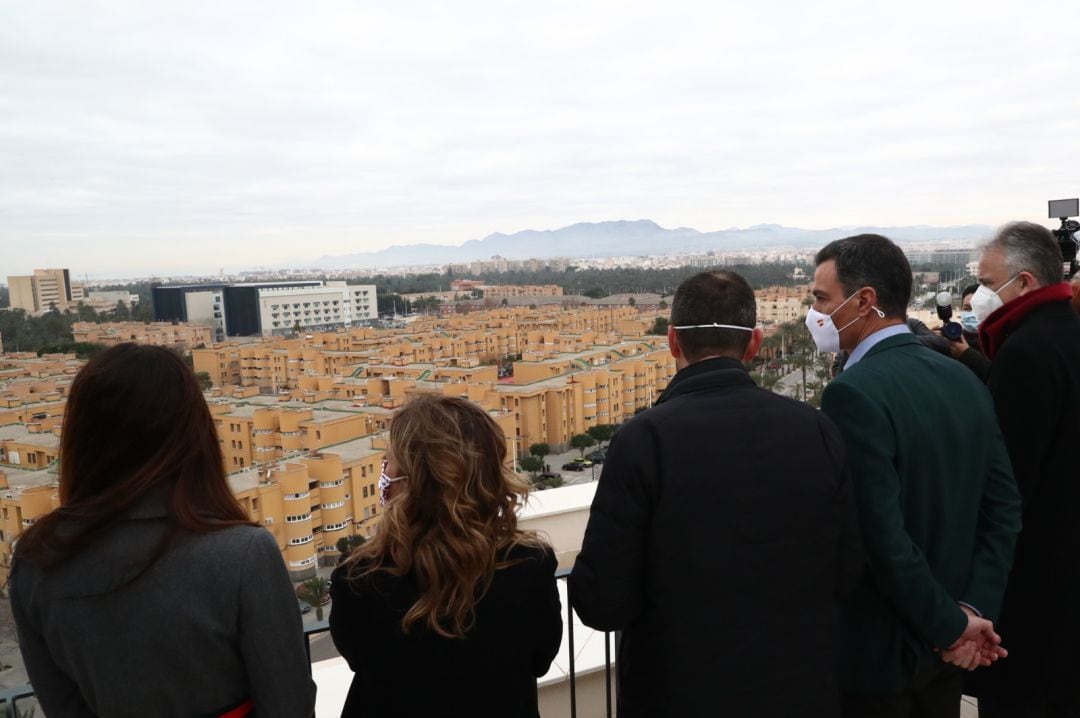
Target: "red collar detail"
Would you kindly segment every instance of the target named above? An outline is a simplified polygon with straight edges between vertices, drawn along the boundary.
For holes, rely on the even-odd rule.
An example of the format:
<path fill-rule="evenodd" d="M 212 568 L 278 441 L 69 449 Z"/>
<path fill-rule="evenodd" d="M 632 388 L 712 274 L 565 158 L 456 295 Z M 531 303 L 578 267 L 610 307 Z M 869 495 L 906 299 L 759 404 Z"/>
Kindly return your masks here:
<path fill-rule="evenodd" d="M 1072 300 L 1072 290 L 1067 283 L 1062 282 L 1043 287 L 1028 293 L 998 308 L 987 317 L 979 329 L 980 342 L 985 355 L 992 359 L 1007 339 L 1032 311 L 1046 304 L 1063 301 Z"/>

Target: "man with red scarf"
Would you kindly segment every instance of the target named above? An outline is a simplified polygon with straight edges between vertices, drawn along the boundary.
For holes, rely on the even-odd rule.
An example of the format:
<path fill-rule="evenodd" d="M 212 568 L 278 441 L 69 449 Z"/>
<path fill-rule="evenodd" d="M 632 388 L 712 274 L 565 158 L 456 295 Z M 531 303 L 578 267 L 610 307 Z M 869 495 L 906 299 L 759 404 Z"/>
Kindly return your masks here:
<path fill-rule="evenodd" d="M 1076 450 L 1080 423 L 1080 319 L 1071 306 L 1072 291 L 1064 280 L 1062 256 L 1050 231 L 1037 224 L 1018 222 L 1003 226 L 984 249 L 979 264 L 979 286 L 972 304 L 980 323 L 980 342 L 992 364 L 988 383 L 1022 497 L 1022 529 L 998 627 L 1010 657 L 974 675 L 968 689 L 979 696 L 980 718 L 1080 717 L 1080 609 L 1080 532 L 1076 527 L 1080 514 L 1080 453 Z"/>

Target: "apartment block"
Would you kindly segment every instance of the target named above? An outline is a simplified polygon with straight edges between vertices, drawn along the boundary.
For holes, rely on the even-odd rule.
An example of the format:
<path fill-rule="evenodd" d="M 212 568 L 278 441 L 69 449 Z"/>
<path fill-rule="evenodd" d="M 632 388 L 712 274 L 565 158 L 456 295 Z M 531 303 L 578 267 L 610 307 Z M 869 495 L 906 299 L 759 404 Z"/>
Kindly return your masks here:
<path fill-rule="evenodd" d="M 801 285 L 793 287 L 773 287 L 755 290 L 757 317 L 758 324 L 780 324 L 799 320 L 806 316 L 809 304 L 805 301 L 810 295 L 810 285 Z"/>
<path fill-rule="evenodd" d="M 108 346 L 129 342 L 148 345 L 189 349 L 197 346 L 213 344 L 214 332 L 210 326 L 196 324 L 160 322 L 149 323 L 137 322 L 121 322 L 103 323 L 75 322 L 72 327 L 74 341 L 102 344 Z"/>
<path fill-rule="evenodd" d="M 288 338 L 278 336 L 216 342 L 197 330 L 169 324 L 136 328 L 91 325 L 78 337 L 89 340 L 121 336 L 150 343 L 169 339 L 206 344 L 191 351 L 195 371 L 209 374 L 214 387 L 206 393 L 232 489 L 247 511 L 275 536 L 294 580 L 310 576 L 319 560 L 333 561 L 339 537 L 370 534 L 378 522 L 377 478 L 393 413 L 420 392 L 462 397 L 486 409 L 505 432 L 510 462 L 536 442 L 565 447 L 572 437 L 597 424 L 619 424 L 654 402 L 675 372 L 665 338 L 644 336 L 653 318 L 625 305 L 574 309 L 503 308 L 461 315 L 422 318 L 398 328 L 349 327 Z M 0 357 L 0 470 L 7 474 L 0 492 L 0 507 L 6 511 L 0 542 L 0 569 L 10 555 L 10 543 L 25 524 L 55 504 L 56 460 L 67 392 L 80 363 L 71 356 L 19 354 Z"/>
<path fill-rule="evenodd" d="M 540 296 L 563 296 L 563 287 L 556 285 L 486 285 L 479 288 L 484 292 L 484 297 L 497 299 L 505 297 Z"/>
<path fill-rule="evenodd" d="M 86 296 L 84 305 L 93 309 L 99 312 L 105 312 L 115 310 L 121 302 L 129 308 L 139 304 L 139 296 L 125 291 L 109 291 L 89 290 L 85 292 Z"/>
<path fill-rule="evenodd" d="M 37 315 L 55 309 L 61 312 L 76 308 L 77 304 L 85 299 L 84 286 L 80 283 L 72 283 L 69 269 L 35 269 L 32 275 L 7 276 L 11 308 L 23 310 L 30 314 Z"/>

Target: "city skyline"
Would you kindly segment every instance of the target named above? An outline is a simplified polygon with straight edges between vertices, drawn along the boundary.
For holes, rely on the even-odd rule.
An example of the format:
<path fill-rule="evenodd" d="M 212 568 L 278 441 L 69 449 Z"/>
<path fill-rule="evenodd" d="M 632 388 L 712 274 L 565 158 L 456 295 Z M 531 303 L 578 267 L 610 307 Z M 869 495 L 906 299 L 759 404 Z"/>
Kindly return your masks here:
<path fill-rule="evenodd" d="M 406 244 L 459 244 L 498 232 L 551 229 L 583 221 L 649 218 L 666 227 L 692 226 L 705 231 L 767 223 L 804 227 L 997 224 L 1014 219 L 1045 220 L 1045 200 L 1080 195 L 1063 152 L 1080 129 L 1075 113 L 1062 112 L 1062 80 L 1080 65 L 1080 46 L 1053 41 L 1053 26 L 1066 26 L 1080 10 L 1057 3 L 915 3 L 885 8 L 832 0 L 823 5 L 779 4 L 733 8 L 690 2 L 652 6 L 607 3 L 508 6 L 493 2 L 375 8 L 342 3 L 303 7 L 280 2 L 165 6 L 38 3 L 12 8 L 0 29 L 0 157 L 0 237 L 6 273 L 21 274 L 43 266 L 72 266 L 81 276 L 203 273 L 285 264 Z"/>

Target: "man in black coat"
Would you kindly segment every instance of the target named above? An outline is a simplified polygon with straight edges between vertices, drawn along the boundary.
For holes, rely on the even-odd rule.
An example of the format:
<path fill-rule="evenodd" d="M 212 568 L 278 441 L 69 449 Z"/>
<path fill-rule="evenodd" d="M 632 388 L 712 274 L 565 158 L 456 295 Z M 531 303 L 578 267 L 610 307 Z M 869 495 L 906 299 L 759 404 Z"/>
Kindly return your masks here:
<path fill-rule="evenodd" d="M 979 265 L 979 287 L 972 304 L 980 320 L 980 344 L 992 362 L 988 383 L 1021 494 L 1024 522 L 998 628 L 1010 655 L 983 674 L 976 672 L 969 688 L 979 696 L 981 718 L 1063 718 L 1080 716 L 1080 655 L 1075 644 L 1080 635 L 1080 534 L 1077 523 L 1080 513 L 1080 319 L 1070 305 L 1072 292 L 1063 279 L 1063 261 L 1051 232 L 1038 224 L 1019 222 L 1004 226 L 983 250 Z"/>
<path fill-rule="evenodd" d="M 622 426 L 609 448 L 580 553 L 570 578 L 570 600 L 584 623 L 600 630 L 623 630 L 618 658 L 620 718 L 696 717 L 714 715 L 769 717 L 838 715 L 833 616 L 835 595 L 856 582 L 861 565 L 855 505 L 839 432 L 825 416 L 810 407 L 758 388 L 742 365 L 754 356 L 761 342 L 753 291 L 739 275 L 729 272 L 699 273 L 680 285 L 673 302 L 668 341 L 679 370 L 655 406 Z"/>

